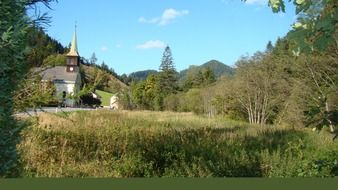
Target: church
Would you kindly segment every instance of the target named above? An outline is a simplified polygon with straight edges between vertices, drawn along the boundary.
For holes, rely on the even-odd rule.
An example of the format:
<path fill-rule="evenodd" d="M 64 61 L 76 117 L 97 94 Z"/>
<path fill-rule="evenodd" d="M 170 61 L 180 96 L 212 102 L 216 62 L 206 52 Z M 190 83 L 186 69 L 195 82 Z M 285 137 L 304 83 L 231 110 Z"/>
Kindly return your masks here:
<path fill-rule="evenodd" d="M 56 91 L 55 94 L 60 102 L 67 107 L 74 107 L 78 105 L 79 101 L 78 99 L 73 97 L 80 91 L 81 86 L 80 63 L 80 57 L 78 52 L 76 30 L 73 35 L 73 39 L 72 39 L 70 51 L 67 55 L 67 61 L 66 66 L 58 66 L 44 70 L 40 73 L 43 82 L 52 81 L 55 86 Z"/>

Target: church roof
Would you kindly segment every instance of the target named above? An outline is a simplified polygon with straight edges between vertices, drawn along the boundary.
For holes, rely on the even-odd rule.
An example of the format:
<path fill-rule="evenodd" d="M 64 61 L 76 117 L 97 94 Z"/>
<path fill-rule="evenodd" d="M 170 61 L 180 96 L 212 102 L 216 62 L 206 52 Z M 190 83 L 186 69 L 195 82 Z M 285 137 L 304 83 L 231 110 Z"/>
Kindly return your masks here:
<path fill-rule="evenodd" d="M 62 66 L 57 66 L 52 68 L 46 69 L 39 69 L 41 68 L 36 69 L 36 73 L 37 72 L 42 76 L 42 80 L 44 81 L 48 81 L 48 80 L 56 82 L 60 81 L 61 82 L 76 82 L 77 78 L 80 77 L 78 72 L 67 72 L 66 69 L 68 67 Z"/>
<path fill-rule="evenodd" d="M 73 37 L 71 45 L 70 52 L 66 55 L 71 56 L 76 56 L 78 57 L 79 55 L 77 45 L 77 38 L 76 31 L 74 31 Z"/>

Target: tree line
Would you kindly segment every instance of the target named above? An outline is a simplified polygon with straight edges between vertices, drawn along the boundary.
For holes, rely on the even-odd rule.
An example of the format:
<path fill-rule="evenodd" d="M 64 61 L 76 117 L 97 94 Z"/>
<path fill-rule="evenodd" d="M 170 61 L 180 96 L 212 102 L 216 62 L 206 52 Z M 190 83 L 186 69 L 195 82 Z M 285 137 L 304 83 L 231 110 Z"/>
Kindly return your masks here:
<path fill-rule="evenodd" d="M 338 67 L 337 63 L 338 57 L 337 47 L 333 44 L 324 52 L 314 52 L 310 54 L 304 54 L 294 55 L 293 42 L 286 38 L 278 39 L 274 47 L 270 41 L 265 52 L 258 52 L 254 55 L 240 58 L 236 65 L 236 75 L 224 77 L 216 82 L 211 70 L 197 71 L 189 77 L 182 84 L 178 84 L 176 71 L 173 64 L 170 48 L 166 48 L 158 74 L 151 75 L 144 81 L 136 82 L 131 85 L 131 91 L 121 95 L 121 102 L 125 108 L 132 109 L 163 110 L 185 112 L 193 112 L 210 116 L 215 116 L 219 115 L 233 119 L 246 121 L 255 124 L 286 124 L 292 126 L 311 126 L 319 128 L 327 125 L 333 132 L 338 120 Z"/>

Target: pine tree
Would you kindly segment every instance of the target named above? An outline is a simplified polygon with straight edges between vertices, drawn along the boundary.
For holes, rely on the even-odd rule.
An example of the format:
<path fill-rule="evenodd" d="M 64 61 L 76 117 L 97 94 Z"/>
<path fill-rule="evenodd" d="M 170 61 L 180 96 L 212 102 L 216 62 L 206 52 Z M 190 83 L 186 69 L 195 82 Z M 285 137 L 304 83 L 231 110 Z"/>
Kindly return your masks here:
<path fill-rule="evenodd" d="M 167 95 L 173 93 L 177 90 L 177 72 L 174 65 L 172 54 L 171 50 L 169 46 L 167 46 L 164 51 L 161 64 L 159 69 L 160 71 L 160 86 L 164 95 Z"/>
<path fill-rule="evenodd" d="M 267 53 L 271 53 L 274 47 L 273 46 L 271 41 L 269 41 L 266 47 L 266 51 Z"/>
<path fill-rule="evenodd" d="M 95 66 L 97 61 L 97 58 L 95 53 L 93 53 L 90 59 L 90 64 L 93 66 Z"/>
<path fill-rule="evenodd" d="M 39 17 L 35 20 L 29 20 L 26 8 L 34 8 L 37 3 L 42 3 L 49 7 L 49 3 L 54 0 L 15 1 L 11 0 L 1 0 L 0 13 L 0 35 L 2 36 L 0 39 L 0 84 L 1 88 L 0 93 L 0 177 L 8 177 L 15 176 L 18 169 L 16 145 L 19 135 L 20 129 L 13 116 L 14 109 L 13 108 L 14 104 L 13 99 L 14 93 L 17 89 L 20 82 L 26 74 L 28 64 L 23 60 L 27 43 L 27 31 L 30 24 L 35 23 L 48 22 L 47 18 L 43 16 Z"/>
<path fill-rule="evenodd" d="M 24 70 L 24 63 L 18 56 L 23 56 L 23 52 L 25 47 L 24 41 L 25 39 L 26 23 L 24 19 L 24 4 L 17 1 L 7 0 L 1 3 L 0 10 L 0 33 L 2 37 L 0 40 L 0 84 L 1 88 L 0 93 L 0 176 L 9 176 L 15 167 L 17 159 L 16 147 L 17 133 L 18 129 L 16 126 L 15 120 L 12 116 L 13 112 L 13 94 L 16 89 L 16 86 L 19 82 L 23 73 L 19 72 Z"/>

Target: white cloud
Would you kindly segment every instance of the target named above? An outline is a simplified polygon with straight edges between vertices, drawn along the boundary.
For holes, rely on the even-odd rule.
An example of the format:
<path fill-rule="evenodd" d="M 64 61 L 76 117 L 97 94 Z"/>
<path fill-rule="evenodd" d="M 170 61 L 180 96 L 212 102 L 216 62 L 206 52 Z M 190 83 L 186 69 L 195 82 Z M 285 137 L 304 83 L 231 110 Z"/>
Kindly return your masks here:
<path fill-rule="evenodd" d="M 267 5 L 269 0 L 246 0 L 246 2 L 244 3 L 251 5 L 255 4 L 262 5 Z"/>
<path fill-rule="evenodd" d="M 163 26 L 167 25 L 168 24 L 173 21 L 179 17 L 181 17 L 189 14 L 189 11 L 187 10 L 183 10 L 179 11 L 175 9 L 170 8 L 165 10 L 164 11 L 160 17 L 156 17 L 149 19 L 143 18 L 145 17 L 141 17 L 137 20 L 141 23 L 157 24 Z"/>
<path fill-rule="evenodd" d="M 159 18 L 145 19 L 147 18 L 141 17 L 137 20 L 141 23 L 147 23 L 154 24 L 158 22 L 159 20 Z"/>
<path fill-rule="evenodd" d="M 136 48 L 139 49 L 150 49 L 165 48 L 166 46 L 167 45 L 163 42 L 159 40 L 151 40 L 144 43 L 145 44 L 137 45 Z"/>
<path fill-rule="evenodd" d="M 108 51 L 108 47 L 104 46 L 102 46 L 101 49 L 101 51 L 105 52 Z"/>
<path fill-rule="evenodd" d="M 163 12 L 165 13 L 163 13 L 159 23 L 161 25 L 166 25 L 177 18 L 185 15 L 189 14 L 189 11 L 187 10 L 178 11 L 174 9 L 168 9 Z"/>

